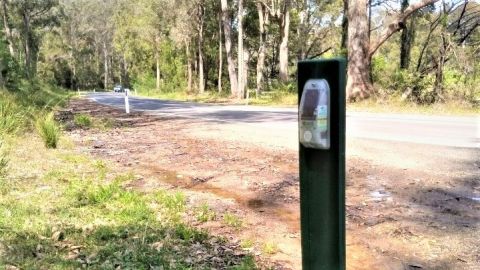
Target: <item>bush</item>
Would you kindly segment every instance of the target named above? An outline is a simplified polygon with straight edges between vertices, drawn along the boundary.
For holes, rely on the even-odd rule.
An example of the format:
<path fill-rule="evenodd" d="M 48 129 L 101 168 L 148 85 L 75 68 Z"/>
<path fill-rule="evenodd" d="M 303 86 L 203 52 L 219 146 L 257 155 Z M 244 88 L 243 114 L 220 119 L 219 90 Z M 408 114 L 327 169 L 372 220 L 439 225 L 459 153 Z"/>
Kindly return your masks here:
<path fill-rule="evenodd" d="M 79 115 L 75 115 L 74 120 L 75 125 L 82 128 L 88 128 L 92 126 L 92 120 L 90 116 L 86 114 L 77 114 Z"/>
<path fill-rule="evenodd" d="M 60 129 L 59 125 L 55 122 L 54 118 L 53 113 L 50 113 L 46 115 L 46 116 L 38 118 L 36 122 L 36 127 L 37 131 L 43 140 L 46 147 L 49 148 L 56 148 L 60 137 Z"/>

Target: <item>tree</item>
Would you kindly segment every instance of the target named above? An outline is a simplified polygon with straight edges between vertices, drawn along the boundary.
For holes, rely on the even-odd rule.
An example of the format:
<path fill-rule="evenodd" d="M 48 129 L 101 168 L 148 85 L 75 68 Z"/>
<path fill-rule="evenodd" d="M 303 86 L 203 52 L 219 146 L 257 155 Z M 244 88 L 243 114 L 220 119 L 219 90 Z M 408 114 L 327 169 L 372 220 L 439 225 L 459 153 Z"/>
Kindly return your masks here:
<path fill-rule="evenodd" d="M 410 62 L 411 49 L 414 42 L 415 36 L 415 28 L 416 16 L 417 15 L 413 14 L 408 25 L 405 23 L 401 32 L 400 59 L 400 69 L 408 69 Z M 409 0 L 402 0 L 402 4 L 401 7 L 403 13 L 409 4 Z"/>
<path fill-rule="evenodd" d="M 14 48 L 12 31 L 10 26 L 10 22 L 7 4 L 7 0 L 2 0 L 2 4 L 3 22 L 4 28 L 6 40 L 7 40 L 10 54 L 13 57 L 15 57 L 15 52 Z"/>
<path fill-rule="evenodd" d="M 235 68 L 235 64 L 232 53 L 232 49 L 231 32 L 232 34 L 231 19 L 229 13 L 227 0 L 221 0 L 222 20 L 224 31 L 225 47 L 227 59 L 227 62 L 229 77 L 231 92 L 232 95 L 235 95 L 238 91 L 238 84 L 236 72 Z"/>
<path fill-rule="evenodd" d="M 218 82 L 217 86 L 218 88 L 218 92 L 221 93 L 222 91 L 222 85 L 223 65 L 223 52 L 222 33 L 222 25 L 221 14 L 220 12 L 218 27 L 218 34 L 219 44 L 218 49 L 219 53 L 218 66 L 219 66 L 218 71 Z"/>
<path fill-rule="evenodd" d="M 238 69 L 237 68 L 238 73 L 237 77 L 238 79 L 238 89 L 236 94 L 238 98 L 243 98 L 243 97 L 245 90 L 245 85 L 244 74 L 245 70 L 244 65 L 245 67 L 244 56 L 244 49 L 243 44 L 244 40 L 243 31 L 243 11 L 244 13 L 243 4 L 243 0 L 238 0 L 238 19 L 237 17 L 238 25 L 238 51 L 237 55 Z"/>
<path fill-rule="evenodd" d="M 348 31 L 348 24 L 349 26 L 348 19 L 348 12 L 349 10 L 348 6 L 349 0 L 343 0 L 343 6 L 342 25 L 342 29 L 341 46 L 340 44 L 341 49 L 345 52 L 347 51 Z"/>
<path fill-rule="evenodd" d="M 205 12 L 204 7 L 204 3 L 205 2 L 201 1 L 197 4 L 197 15 L 198 45 L 197 43 L 198 49 L 198 63 L 199 85 L 199 91 L 200 93 L 204 93 L 205 89 L 204 68 L 204 55 L 203 51 L 204 33 L 204 16 Z"/>
<path fill-rule="evenodd" d="M 39 47 L 39 37 L 37 34 L 36 30 L 44 28 L 48 26 L 55 25 L 57 17 L 52 14 L 53 8 L 58 4 L 56 0 L 17 0 L 12 3 L 14 11 L 18 16 L 19 19 L 18 28 L 21 29 L 20 33 L 22 40 L 25 70 L 27 78 L 34 78 L 36 71 L 37 56 Z M 5 8 L 3 12 L 7 12 Z M 6 5 L 6 2 L 2 3 Z"/>
<path fill-rule="evenodd" d="M 349 20 L 348 35 L 348 58 L 349 62 L 348 67 L 347 92 L 347 96 L 350 101 L 353 101 L 366 98 L 372 94 L 373 88 L 370 73 L 371 58 L 381 45 L 395 33 L 399 31 L 405 24 L 405 20 L 417 10 L 438 1 L 439 0 L 423 0 L 409 5 L 405 10 L 394 17 L 393 21 L 388 24 L 383 32 L 375 41 L 371 42 L 369 36 L 368 25 L 367 6 L 368 0 L 358 0 L 349 3 L 348 22 Z"/>
<path fill-rule="evenodd" d="M 266 46 L 266 40 L 267 36 L 266 26 L 269 22 L 269 14 L 264 6 L 259 2 L 256 3 L 258 15 L 259 27 L 259 43 L 257 63 L 256 78 L 256 97 L 259 97 L 263 90 L 264 78 L 265 68 Z"/>

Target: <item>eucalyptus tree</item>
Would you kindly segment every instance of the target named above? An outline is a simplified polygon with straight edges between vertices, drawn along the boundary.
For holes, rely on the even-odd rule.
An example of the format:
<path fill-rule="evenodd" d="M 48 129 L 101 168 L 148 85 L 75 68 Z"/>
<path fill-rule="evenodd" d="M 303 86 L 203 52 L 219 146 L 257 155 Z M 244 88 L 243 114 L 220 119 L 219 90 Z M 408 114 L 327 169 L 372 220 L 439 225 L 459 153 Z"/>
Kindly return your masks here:
<path fill-rule="evenodd" d="M 24 61 L 25 71 L 27 78 L 32 78 L 35 76 L 37 59 L 41 36 L 40 32 L 48 27 L 52 27 L 58 23 L 58 15 L 56 7 L 58 6 L 57 0 L 14 0 L 10 3 L 13 16 L 13 23 L 18 31 L 21 42 L 21 49 Z M 6 6 L 6 1 L 2 3 Z M 5 8 L 4 10 L 5 14 L 7 14 Z"/>
<path fill-rule="evenodd" d="M 280 41 L 278 50 L 279 54 L 279 77 L 280 81 L 285 82 L 289 81 L 289 75 L 288 71 L 289 63 L 289 48 L 290 26 L 290 22 L 291 0 L 273 0 L 269 2 L 267 1 L 260 1 L 269 12 L 271 19 L 276 21 L 279 27 L 279 31 Z"/>
<path fill-rule="evenodd" d="M 15 51 L 14 46 L 13 35 L 11 26 L 9 10 L 8 5 L 8 0 L 2 0 L 2 14 L 5 37 L 7 41 L 10 54 L 13 57 L 15 57 Z"/>
<path fill-rule="evenodd" d="M 238 83 L 235 65 L 235 62 L 232 50 L 232 19 L 229 7 L 227 0 L 221 0 L 221 7 L 222 15 L 221 17 L 224 31 L 224 35 L 225 41 L 224 40 L 226 54 L 227 58 L 227 65 L 229 77 L 231 93 L 233 95 L 238 92 Z"/>
<path fill-rule="evenodd" d="M 373 87 L 370 72 L 371 59 L 380 46 L 403 27 L 406 19 L 419 9 L 439 1 L 437 0 L 423 0 L 411 4 L 401 12 L 397 13 L 387 25 L 383 25 L 384 31 L 374 40 L 370 41 L 368 18 L 367 14 L 368 0 L 356 0 L 349 3 L 348 19 L 349 23 L 348 32 L 348 58 L 349 62 L 348 66 L 347 93 L 348 99 L 353 101 L 367 98 L 373 93 Z"/>

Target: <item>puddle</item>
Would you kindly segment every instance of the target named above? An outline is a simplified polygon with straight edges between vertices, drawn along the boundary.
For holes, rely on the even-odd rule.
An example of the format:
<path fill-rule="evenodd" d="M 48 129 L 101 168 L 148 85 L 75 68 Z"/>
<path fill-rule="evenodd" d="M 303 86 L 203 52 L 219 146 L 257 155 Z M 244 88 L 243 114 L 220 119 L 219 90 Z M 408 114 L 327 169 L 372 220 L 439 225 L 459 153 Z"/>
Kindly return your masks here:
<path fill-rule="evenodd" d="M 477 202 L 480 202 L 480 197 L 470 197 L 467 199 L 470 199 Z"/>
<path fill-rule="evenodd" d="M 249 208 L 258 209 L 256 208 L 261 208 L 265 206 L 265 201 L 257 199 L 252 199 L 247 201 L 247 205 Z"/>
<path fill-rule="evenodd" d="M 176 187 L 211 193 L 220 197 L 227 199 L 232 199 L 244 207 L 264 213 L 273 215 L 273 217 L 288 225 L 289 228 L 293 230 L 299 230 L 299 214 L 274 203 L 259 199 L 254 199 L 246 197 L 244 194 L 240 194 L 214 186 L 206 182 L 196 181 L 196 180 L 180 174 L 174 171 L 162 170 L 156 170 L 156 174 L 160 176 L 162 181 Z"/>
<path fill-rule="evenodd" d="M 391 197 L 391 195 L 390 193 L 383 190 L 379 190 L 371 192 L 370 191 L 370 196 L 372 197 L 374 201 L 380 201 Z"/>

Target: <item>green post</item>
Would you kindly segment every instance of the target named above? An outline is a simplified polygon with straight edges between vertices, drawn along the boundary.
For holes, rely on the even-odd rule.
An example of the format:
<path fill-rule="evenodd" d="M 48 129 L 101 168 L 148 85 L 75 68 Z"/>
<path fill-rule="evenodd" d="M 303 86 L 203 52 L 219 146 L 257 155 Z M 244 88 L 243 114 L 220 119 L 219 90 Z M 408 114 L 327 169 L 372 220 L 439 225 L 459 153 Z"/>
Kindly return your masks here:
<path fill-rule="evenodd" d="M 310 118 L 307 113 L 300 112 L 299 119 L 300 129 L 299 134 L 300 138 L 312 143 L 301 142 L 299 151 L 300 163 L 301 234 L 302 246 L 303 269 L 308 270 L 324 269 L 329 270 L 342 270 L 346 268 L 345 249 L 345 130 L 346 107 L 345 103 L 346 61 L 342 59 L 302 61 L 298 63 L 298 75 L 299 109 L 310 105 Z M 302 96 L 307 99 L 321 95 L 303 94 L 304 88 L 310 91 L 308 83 L 316 87 L 313 81 L 329 86 L 329 98 L 326 102 L 324 97 L 318 99 L 318 104 L 311 101 L 305 101 L 305 105 L 301 103 Z M 314 135 L 304 131 L 309 128 Z M 309 125 L 305 119 L 311 120 Z M 315 138 L 316 133 L 320 134 Z"/>

